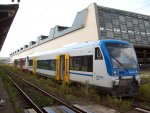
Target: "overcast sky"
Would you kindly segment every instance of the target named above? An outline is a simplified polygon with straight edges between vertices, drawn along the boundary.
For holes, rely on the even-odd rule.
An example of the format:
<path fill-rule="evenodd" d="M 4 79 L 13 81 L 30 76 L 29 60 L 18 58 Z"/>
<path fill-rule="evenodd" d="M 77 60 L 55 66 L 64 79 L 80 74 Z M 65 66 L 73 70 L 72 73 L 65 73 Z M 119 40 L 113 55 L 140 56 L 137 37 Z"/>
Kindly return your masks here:
<path fill-rule="evenodd" d="M 97 5 L 119 9 L 135 12 L 143 14 L 150 15 L 150 0 L 22 0 L 19 4 L 19 9 L 10 29 L 7 36 L 2 49 L 0 53 L 0 57 L 4 57 L 6 56 L 8 57 L 10 53 L 11 53 L 18 49 L 24 45 L 29 43 L 29 41 L 38 39 L 37 38 L 37 36 L 42 35 L 49 35 L 50 29 L 56 25 L 71 26 L 73 22 L 77 12 L 82 10 L 87 7 L 91 4 L 93 3 L 97 3 Z M 11 3 L 11 0 L 0 0 L 0 4 L 9 3 Z M 17 3 L 17 0 L 14 1 Z"/>

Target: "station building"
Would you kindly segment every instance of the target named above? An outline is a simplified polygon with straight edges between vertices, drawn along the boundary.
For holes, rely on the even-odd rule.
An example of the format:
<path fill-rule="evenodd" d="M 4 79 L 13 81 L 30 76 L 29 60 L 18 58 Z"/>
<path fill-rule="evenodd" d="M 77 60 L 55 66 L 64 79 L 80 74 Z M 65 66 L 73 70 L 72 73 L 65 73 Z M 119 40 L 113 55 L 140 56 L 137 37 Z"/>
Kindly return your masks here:
<path fill-rule="evenodd" d="M 44 51 L 51 50 L 64 47 L 65 46 L 86 42 L 99 40 L 106 39 L 114 39 L 126 41 L 134 45 L 138 58 L 140 64 L 149 64 L 150 62 L 150 16 L 145 15 L 121 10 L 115 9 L 99 6 L 95 3 L 90 5 L 82 11 L 78 12 L 71 27 L 61 26 L 58 25 L 53 28 L 52 27 L 48 36 L 38 36 L 36 41 L 30 41 L 28 45 L 24 45 L 24 46 L 15 51 L 10 54 L 11 61 L 18 58 L 22 58 L 29 55 L 39 52 Z"/>

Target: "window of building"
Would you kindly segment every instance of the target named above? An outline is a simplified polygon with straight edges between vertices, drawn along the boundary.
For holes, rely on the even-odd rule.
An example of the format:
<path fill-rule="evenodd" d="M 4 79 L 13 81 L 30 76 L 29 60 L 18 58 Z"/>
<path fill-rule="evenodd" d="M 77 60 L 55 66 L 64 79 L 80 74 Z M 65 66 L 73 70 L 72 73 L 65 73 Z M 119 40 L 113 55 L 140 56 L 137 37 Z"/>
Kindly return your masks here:
<path fill-rule="evenodd" d="M 122 33 L 122 39 L 126 39 L 127 41 L 128 37 L 128 34 L 124 33 Z"/>
<path fill-rule="evenodd" d="M 148 45 L 148 41 L 144 39 L 142 39 L 142 42 L 144 45 Z"/>
<path fill-rule="evenodd" d="M 137 45 L 140 44 L 145 44 L 141 41 L 144 39 L 144 40 L 148 40 L 148 37 L 150 37 L 150 18 L 147 16 L 145 16 L 138 14 L 130 12 L 126 12 L 117 10 L 111 10 L 103 8 L 99 8 L 98 11 L 99 12 L 101 12 L 101 14 L 98 13 L 99 18 L 100 22 L 99 24 L 100 26 L 100 33 L 101 39 L 113 38 L 118 39 L 124 40 L 128 41 Z M 136 41 L 133 41 L 134 40 Z M 149 42 L 150 44 L 150 41 Z"/>
<path fill-rule="evenodd" d="M 105 31 L 100 31 L 101 38 L 104 39 L 106 38 L 106 34 Z"/>
<path fill-rule="evenodd" d="M 112 28 L 112 23 L 108 22 L 105 22 L 105 27 L 108 28 Z"/>
<path fill-rule="evenodd" d="M 119 16 L 119 21 L 124 22 L 125 22 L 125 17 L 123 16 Z"/>
<path fill-rule="evenodd" d="M 149 27 L 149 22 L 148 21 L 144 21 L 145 26 L 148 27 Z"/>
<path fill-rule="evenodd" d="M 115 13 L 111 13 L 112 18 L 117 19 L 118 17 L 119 16 Z"/>
<path fill-rule="evenodd" d="M 120 28 L 121 26 L 121 32 L 126 33 L 127 33 L 127 29 L 126 25 L 122 24 L 121 24 Z"/>
<path fill-rule="evenodd" d="M 139 24 L 140 29 L 145 29 L 144 25 L 143 24 Z"/>
<path fill-rule="evenodd" d="M 138 19 L 138 21 L 140 24 L 144 24 L 143 20 L 142 19 Z"/>
<path fill-rule="evenodd" d="M 104 27 L 100 27 L 100 31 L 105 31 L 105 28 Z"/>
<path fill-rule="evenodd" d="M 142 41 L 140 36 L 136 36 L 136 41 L 140 41 L 138 42 Z"/>
<path fill-rule="evenodd" d="M 128 22 L 127 20 L 127 27 L 133 27 L 132 22 Z"/>
<path fill-rule="evenodd" d="M 106 36 L 109 38 L 114 38 L 114 33 L 112 31 L 108 31 L 107 29 L 106 34 Z"/>
<path fill-rule="evenodd" d="M 102 58 L 103 60 L 102 55 L 100 51 L 99 47 L 96 47 L 95 50 L 95 60 L 102 60 Z"/>
<path fill-rule="evenodd" d="M 150 36 L 150 29 L 146 29 L 146 35 L 149 36 Z"/>
<path fill-rule="evenodd" d="M 33 66 L 33 60 L 29 60 L 29 66 Z"/>
<path fill-rule="evenodd" d="M 93 55 L 88 55 L 86 56 L 79 56 L 71 57 L 70 60 L 70 70 L 80 71 L 91 72 L 93 71 Z"/>
<path fill-rule="evenodd" d="M 122 36 L 120 35 L 115 35 L 115 39 L 120 40 L 122 40 Z"/>
<path fill-rule="evenodd" d="M 131 36 L 134 36 L 134 31 L 132 30 L 128 30 L 128 34 Z"/>
<path fill-rule="evenodd" d="M 114 33 L 116 34 L 120 34 L 120 28 L 114 28 Z"/>
<path fill-rule="evenodd" d="M 146 33 L 145 32 L 141 32 L 141 36 L 145 37 Z"/>
<path fill-rule="evenodd" d="M 132 18 L 133 24 L 138 25 L 138 20 L 134 18 L 133 19 Z"/>
<path fill-rule="evenodd" d="M 98 15 L 102 16 L 103 15 L 103 11 L 98 11 Z"/>
<path fill-rule="evenodd" d="M 99 22 L 103 24 L 104 23 L 104 19 L 105 18 L 101 17 L 99 18 Z"/>
<path fill-rule="evenodd" d="M 111 16 L 110 13 L 103 12 L 103 15 L 105 19 L 110 20 L 111 20 Z"/>
<path fill-rule="evenodd" d="M 140 34 L 140 31 L 138 27 L 134 27 L 134 30 L 135 34 L 138 34 L 136 35 Z"/>
<path fill-rule="evenodd" d="M 128 21 L 132 21 L 132 18 L 129 16 L 125 16 L 126 20 Z"/>
<path fill-rule="evenodd" d="M 130 38 L 130 43 L 135 44 L 135 39 Z"/>
<path fill-rule="evenodd" d="M 113 25 L 118 26 L 119 26 L 119 20 L 117 19 L 112 19 L 112 21 Z"/>

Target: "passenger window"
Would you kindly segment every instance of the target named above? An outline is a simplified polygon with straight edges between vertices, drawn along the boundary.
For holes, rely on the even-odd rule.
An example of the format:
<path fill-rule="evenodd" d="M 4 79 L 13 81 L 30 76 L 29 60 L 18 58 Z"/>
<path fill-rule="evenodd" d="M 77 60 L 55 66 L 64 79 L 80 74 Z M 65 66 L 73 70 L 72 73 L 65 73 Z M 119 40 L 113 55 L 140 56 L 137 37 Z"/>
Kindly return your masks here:
<path fill-rule="evenodd" d="M 81 71 L 89 72 L 93 72 L 93 55 L 89 55 L 85 56 L 74 56 L 70 58 L 70 70 Z"/>
<path fill-rule="evenodd" d="M 33 66 L 33 60 L 29 60 L 29 66 Z"/>
<path fill-rule="evenodd" d="M 102 55 L 100 51 L 99 47 L 96 47 L 95 50 L 95 60 L 102 60 L 102 58 L 103 60 Z"/>

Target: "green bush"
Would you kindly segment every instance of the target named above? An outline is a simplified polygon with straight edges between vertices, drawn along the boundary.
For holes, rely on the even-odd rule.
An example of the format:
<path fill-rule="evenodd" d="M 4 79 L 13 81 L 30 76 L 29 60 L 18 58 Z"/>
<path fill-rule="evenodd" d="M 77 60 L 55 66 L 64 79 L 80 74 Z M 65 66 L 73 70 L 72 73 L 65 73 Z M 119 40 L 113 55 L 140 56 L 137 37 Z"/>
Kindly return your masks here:
<path fill-rule="evenodd" d="M 78 104 L 85 105 L 93 103 L 98 103 L 105 106 L 115 109 L 121 112 L 125 112 L 130 110 L 132 107 L 132 101 L 127 100 L 123 100 L 120 98 L 112 97 L 108 96 L 104 96 L 104 97 L 99 95 L 94 89 L 90 88 L 89 84 L 87 83 L 82 84 L 75 86 L 70 86 L 70 84 L 66 84 L 62 82 L 62 84 L 57 84 L 54 80 L 50 79 L 46 79 L 40 78 L 40 79 L 36 76 L 30 76 L 33 74 L 22 74 L 21 73 L 19 70 L 15 69 L 12 67 L 11 68 L 13 71 L 18 73 L 25 76 L 21 76 L 28 80 L 32 82 L 33 84 L 37 85 L 48 92 L 55 95 L 56 96 L 64 99 L 69 102 Z"/>
<path fill-rule="evenodd" d="M 141 97 L 139 98 L 142 99 L 146 101 L 149 100 L 150 102 L 150 83 L 146 83 L 148 84 L 141 85 L 139 89 L 139 94 L 138 95 L 139 97 L 137 98 Z"/>
<path fill-rule="evenodd" d="M 18 103 L 18 99 L 19 95 L 18 92 L 12 83 L 7 76 L 7 75 L 1 67 L 0 65 L 0 76 L 2 77 L 4 84 L 5 87 L 7 91 L 9 96 L 14 108 L 15 108 L 16 112 L 17 113 L 23 113 L 23 110 L 21 106 L 20 108 L 20 105 Z"/>
<path fill-rule="evenodd" d="M 120 98 L 113 97 L 107 96 L 106 101 L 108 101 L 109 105 L 107 106 L 114 108 L 123 113 L 128 111 L 132 109 L 132 102 L 128 100 L 123 100 Z"/>

